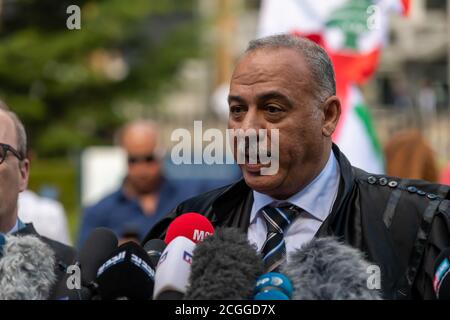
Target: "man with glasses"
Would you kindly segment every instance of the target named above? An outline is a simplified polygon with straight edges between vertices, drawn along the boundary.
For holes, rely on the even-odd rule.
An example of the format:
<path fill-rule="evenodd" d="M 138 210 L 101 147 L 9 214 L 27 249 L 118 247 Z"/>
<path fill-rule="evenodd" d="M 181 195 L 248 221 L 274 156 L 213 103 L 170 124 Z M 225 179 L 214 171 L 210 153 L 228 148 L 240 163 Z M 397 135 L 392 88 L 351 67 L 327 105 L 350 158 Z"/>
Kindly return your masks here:
<path fill-rule="evenodd" d="M 140 119 L 126 124 L 117 134 L 117 143 L 126 151 L 128 161 L 127 174 L 120 188 L 115 192 L 105 197 L 96 204 L 85 209 L 82 220 L 78 242 L 78 247 L 81 247 L 89 234 L 96 227 L 106 227 L 114 231 L 119 238 L 120 242 L 133 241 L 140 242 L 149 229 L 168 212 L 177 203 L 190 197 L 203 192 L 217 185 L 199 181 L 173 180 L 165 177 L 162 171 L 162 154 L 158 145 L 158 130 L 156 125 L 152 120 Z"/>
<path fill-rule="evenodd" d="M 30 166 L 30 161 L 26 158 L 27 140 L 26 133 L 22 123 L 15 113 L 8 111 L 5 106 L 0 105 L 0 235 L 12 234 L 15 235 L 33 235 L 38 237 L 45 243 L 51 247 L 55 254 L 57 263 L 55 267 L 55 271 L 58 281 L 55 288 L 65 275 L 64 266 L 70 265 L 73 261 L 75 256 L 75 249 L 58 242 L 39 235 L 36 231 L 31 223 L 24 224 L 18 217 L 18 195 L 27 188 Z"/>

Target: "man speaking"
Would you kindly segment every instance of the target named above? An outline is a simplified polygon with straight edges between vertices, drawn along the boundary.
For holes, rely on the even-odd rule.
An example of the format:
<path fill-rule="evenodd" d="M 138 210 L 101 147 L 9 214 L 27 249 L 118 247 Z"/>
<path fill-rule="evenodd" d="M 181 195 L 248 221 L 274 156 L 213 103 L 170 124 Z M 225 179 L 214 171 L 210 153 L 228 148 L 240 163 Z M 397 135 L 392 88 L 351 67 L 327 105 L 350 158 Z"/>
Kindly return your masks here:
<path fill-rule="evenodd" d="M 279 167 L 276 174 L 266 175 L 260 173 L 266 165 L 260 162 L 239 164 L 244 178 L 234 184 L 198 196 L 182 203 L 150 231 L 145 240 L 164 237 L 167 227 L 174 218 L 186 212 L 198 212 L 209 218 L 214 226 L 236 227 L 247 233 L 249 241 L 257 246 L 262 255 L 266 271 L 277 270 L 286 260 L 286 255 L 316 237 L 333 235 L 364 253 L 368 260 L 380 268 L 383 299 L 434 299 L 432 284 L 434 262 L 441 251 L 450 246 L 450 187 L 430 183 L 370 174 L 352 166 L 331 139 L 341 114 L 341 105 L 337 96 L 333 67 L 328 56 L 321 47 L 308 40 L 288 35 L 276 35 L 252 41 L 238 62 L 231 79 L 229 97 L 229 128 L 246 130 L 279 129 Z"/>

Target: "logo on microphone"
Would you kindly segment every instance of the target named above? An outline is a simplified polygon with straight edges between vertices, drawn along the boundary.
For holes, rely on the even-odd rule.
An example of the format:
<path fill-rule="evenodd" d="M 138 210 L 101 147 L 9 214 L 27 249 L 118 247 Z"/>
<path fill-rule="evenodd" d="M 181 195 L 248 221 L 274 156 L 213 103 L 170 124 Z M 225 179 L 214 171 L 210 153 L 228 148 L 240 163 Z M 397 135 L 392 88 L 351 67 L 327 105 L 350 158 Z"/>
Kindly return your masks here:
<path fill-rule="evenodd" d="M 193 256 L 189 253 L 190 252 L 184 251 L 183 258 L 183 260 L 187 262 L 188 264 L 192 264 L 192 260 Z"/>
<path fill-rule="evenodd" d="M 212 234 L 203 230 L 201 230 L 195 229 L 193 235 L 194 242 L 198 242 L 203 241 L 205 237 L 207 237 L 211 235 Z"/>

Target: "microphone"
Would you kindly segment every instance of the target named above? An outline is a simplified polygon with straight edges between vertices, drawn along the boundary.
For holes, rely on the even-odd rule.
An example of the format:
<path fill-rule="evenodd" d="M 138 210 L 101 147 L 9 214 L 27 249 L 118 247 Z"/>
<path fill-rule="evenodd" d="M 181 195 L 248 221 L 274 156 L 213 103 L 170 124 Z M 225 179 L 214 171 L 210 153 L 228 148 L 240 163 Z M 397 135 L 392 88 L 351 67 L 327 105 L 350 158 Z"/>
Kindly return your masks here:
<path fill-rule="evenodd" d="M 111 254 L 108 260 L 103 263 L 98 269 L 96 282 L 98 285 L 98 293 L 103 300 L 127 299 L 130 300 L 147 300 L 151 299 L 154 285 L 155 272 L 151 266 L 150 260 L 147 254 L 143 248 L 134 242 L 130 241 L 122 245 Z"/>
<path fill-rule="evenodd" d="M 52 287 L 56 281 L 56 276 L 54 271 L 56 260 L 55 255 L 50 247 L 35 236 L 14 236 L 6 235 L 2 251 L 3 255 L 0 260 L 0 300 L 45 300 L 49 297 Z"/>
<path fill-rule="evenodd" d="M 270 272 L 261 276 L 257 279 L 256 286 L 254 292 L 254 300 L 289 300 L 291 297 L 293 292 L 293 288 L 292 284 L 288 278 L 283 274 L 274 272 Z"/>
<path fill-rule="evenodd" d="M 231 228 L 218 228 L 214 234 L 198 244 L 194 251 L 191 273 L 185 299 L 190 300 L 234 300 L 251 299 L 256 282 L 257 277 L 263 273 L 263 262 L 255 247 L 248 242 L 247 236 L 237 229 Z"/>
<path fill-rule="evenodd" d="M 214 232 L 214 228 L 211 223 L 207 218 L 202 215 L 198 213 L 191 212 L 189 213 L 185 213 L 181 215 L 172 221 L 167 230 L 164 242 L 168 244 L 174 239 L 179 236 L 183 236 L 191 240 L 195 243 L 202 241 L 208 236 L 212 235 Z"/>
<path fill-rule="evenodd" d="M 91 286 L 95 286 L 95 280 L 97 276 L 97 270 L 101 265 L 111 254 L 118 247 L 118 241 L 116 236 L 110 229 L 101 227 L 93 230 L 88 237 L 79 254 L 79 262 L 81 266 L 81 270 L 82 284 L 88 287 Z"/>
<path fill-rule="evenodd" d="M 155 275 L 155 283 L 153 297 L 156 300 L 181 300 L 186 292 L 191 271 L 192 260 L 195 243 L 186 237 L 180 236 L 171 241 L 164 251 L 159 260 Z"/>
<path fill-rule="evenodd" d="M 370 264 L 364 260 L 363 255 L 360 251 L 352 247 L 342 244 L 332 237 L 326 237 L 322 238 L 315 238 L 300 249 L 291 254 L 287 264 L 282 267 L 282 272 L 293 282 L 294 290 L 292 300 L 381 300 L 379 290 L 372 290 L 368 288 L 367 281 L 369 276 L 368 272 Z"/>
<path fill-rule="evenodd" d="M 166 247 L 166 243 L 162 240 L 158 239 L 153 239 L 149 241 L 144 245 L 144 249 L 147 253 L 149 257 L 153 269 L 156 269 L 156 267 L 162 254 Z"/>
<path fill-rule="evenodd" d="M 109 229 L 101 227 L 93 230 L 89 235 L 78 255 L 78 260 L 73 264 L 81 270 L 81 288 L 79 289 L 74 288 L 72 289 L 68 288 L 67 281 L 71 275 L 68 274 L 60 284 L 55 295 L 57 300 L 90 300 L 97 297 L 97 282 L 96 284 L 97 270 L 105 260 L 106 261 L 113 251 L 117 249 L 118 241 L 114 233 Z"/>
<path fill-rule="evenodd" d="M 450 271 L 450 248 L 443 250 L 436 260 L 435 267 L 434 266 L 435 273 L 433 282 L 433 286 L 436 296 L 437 300 L 450 300 L 450 279 L 449 275 Z"/>

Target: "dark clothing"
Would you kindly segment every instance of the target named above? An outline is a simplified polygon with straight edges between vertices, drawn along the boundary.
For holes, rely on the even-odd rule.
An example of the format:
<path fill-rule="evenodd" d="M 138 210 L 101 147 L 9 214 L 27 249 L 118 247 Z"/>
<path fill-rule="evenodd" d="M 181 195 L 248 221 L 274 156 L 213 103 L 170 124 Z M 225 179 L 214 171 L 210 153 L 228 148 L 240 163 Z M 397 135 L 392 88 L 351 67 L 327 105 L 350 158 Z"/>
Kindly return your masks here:
<path fill-rule="evenodd" d="M 330 214 L 316 233 L 316 237 L 336 235 L 344 242 L 363 251 L 368 260 L 380 267 L 383 298 L 388 299 L 435 299 L 432 287 L 433 271 L 436 258 L 443 249 L 450 247 L 450 187 L 417 180 L 411 180 L 370 174 L 352 166 L 335 144 L 333 150 L 340 167 L 341 178 L 337 197 Z M 149 232 L 144 241 L 155 238 L 163 238 L 168 226 L 174 218 L 183 213 L 194 211 L 204 215 L 216 226 L 235 227 L 247 232 L 253 200 L 253 192 L 242 179 L 235 184 L 211 191 L 183 202 L 161 221 Z"/>
<path fill-rule="evenodd" d="M 76 256 L 76 252 L 73 248 L 61 243 L 56 241 L 39 235 L 36 231 L 31 223 L 28 223 L 22 228 L 14 234 L 23 236 L 28 235 L 36 236 L 38 238 L 52 249 L 55 254 L 55 258 L 56 262 L 55 268 L 56 282 L 53 286 L 50 295 L 49 299 L 54 299 L 55 289 L 62 285 L 62 281 L 65 281 L 66 271 L 68 266 L 75 263 Z"/>
<path fill-rule="evenodd" d="M 178 181 L 163 179 L 160 189 L 158 202 L 154 215 L 149 215 L 145 214 L 137 200 L 128 198 L 124 193 L 122 188 L 106 197 L 96 204 L 85 209 L 82 220 L 78 242 L 78 248 L 81 248 L 88 236 L 95 228 L 104 227 L 111 229 L 119 238 L 131 234 L 136 235 L 140 241 L 142 240 L 150 228 L 177 204 L 189 198 L 211 189 L 215 188 L 219 185 L 215 182 L 182 180 Z"/>

